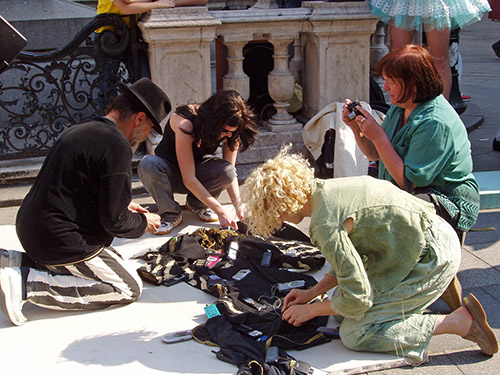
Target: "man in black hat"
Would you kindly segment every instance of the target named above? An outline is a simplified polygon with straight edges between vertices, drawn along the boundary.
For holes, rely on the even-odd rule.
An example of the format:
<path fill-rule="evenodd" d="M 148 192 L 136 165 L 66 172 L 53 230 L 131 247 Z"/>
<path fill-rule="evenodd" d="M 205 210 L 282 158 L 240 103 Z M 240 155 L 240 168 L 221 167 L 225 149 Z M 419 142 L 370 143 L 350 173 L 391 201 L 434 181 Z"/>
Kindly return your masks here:
<path fill-rule="evenodd" d="M 146 233 L 153 233 L 160 226 L 160 216 L 149 212 L 138 204 L 131 202 L 131 160 L 133 149 L 146 138 L 152 128 L 162 134 L 160 123 L 167 115 L 171 108 L 170 101 L 164 92 L 149 79 L 143 78 L 129 87 L 121 85 L 122 94 L 116 97 L 109 106 L 107 115 L 94 121 L 71 127 L 60 137 L 49 152 L 33 186 L 20 207 L 16 222 L 17 234 L 27 254 L 22 254 L 14 251 L 0 250 L 0 307 L 8 319 L 15 325 L 23 325 L 27 320 L 22 311 L 22 304 L 27 301 L 46 308 L 74 310 L 95 310 L 118 304 L 126 304 L 135 301 L 141 293 L 142 283 L 135 270 L 130 269 L 118 253 L 110 246 L 114 237 L 137 238 Z"/>

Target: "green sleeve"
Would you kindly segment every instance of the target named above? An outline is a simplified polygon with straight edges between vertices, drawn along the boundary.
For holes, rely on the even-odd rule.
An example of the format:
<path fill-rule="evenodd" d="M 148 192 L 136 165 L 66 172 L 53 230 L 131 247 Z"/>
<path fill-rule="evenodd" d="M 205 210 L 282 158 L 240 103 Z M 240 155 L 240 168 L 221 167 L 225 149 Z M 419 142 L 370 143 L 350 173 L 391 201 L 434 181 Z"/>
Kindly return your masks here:
<path fill-rule="evenodd" d="M 336 230 L 326 225 L 321 228 L 316 228 L 315 233 L 315 241 L 332 268 L 331 274 L 336 275 L 338 282 L 338 287 L 335 291 L 332 297 L 332 306 L 336 312 L 345 317 L 359 320 L 364 314 L 373 304 L 373 295 L 371 285 L 360 256 L 350 240 L 346 230 L 342 227 Z"/>

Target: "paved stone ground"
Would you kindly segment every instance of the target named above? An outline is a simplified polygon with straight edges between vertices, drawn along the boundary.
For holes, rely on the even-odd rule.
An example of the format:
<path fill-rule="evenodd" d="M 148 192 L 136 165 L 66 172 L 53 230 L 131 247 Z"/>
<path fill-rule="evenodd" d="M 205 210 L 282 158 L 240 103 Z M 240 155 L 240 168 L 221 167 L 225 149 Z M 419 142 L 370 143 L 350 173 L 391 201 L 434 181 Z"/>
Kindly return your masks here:
<path fill-rule="evenodd" d="M 472 97 L 467 110 L 461 117 L 467 125 L 476 122 L 478 116 L 484 116 L 484 123 L 478 128 L 470 131 L 469 136 L 472 146 L 474 165 L 474 171 L 500 171 L 500 153 L 492 150 L 492 141 L 500 125 L 500 59 L 495 56 L 490 45 L 500 38 L 500 23 L 485 19 L 461 31 L 460 48 L 464 64 L 464 68 L 460 84 L 462 92 Z M 463 251 L 462 265 L 458 275 L 464 289 L 464 293 L 473 292 L 481 301 L 488 315 L 489 321 L 499 338 L 500 335 L 500 209 L 481 210 L 478 222 L 472 232 L 468 233 Z M 495 374 L 499 372 L 500 364 L 500 355 L 490 358 L 481 354 L 474 343 L 449 335 L 434 337 L 429 348 L 430 360 L 428 364 L 415 368 L 408 367 L 374 372 L 383 375 L 416 374 L 431 375 L 452 375 Z M 0 207 L 0 225 L 14 224 L 18 207 Z M 146 196 L 136 196 L 135 200 L 149 207 L 152 203 L 151 198 Z M 434 311 L 447 312 L 447 306 L 439 301 L 430 308 Z M 305 229 L 308 222 L 303 222 L 300 226 Z M 491 226 L 493 230 L 483 230 Z"/>

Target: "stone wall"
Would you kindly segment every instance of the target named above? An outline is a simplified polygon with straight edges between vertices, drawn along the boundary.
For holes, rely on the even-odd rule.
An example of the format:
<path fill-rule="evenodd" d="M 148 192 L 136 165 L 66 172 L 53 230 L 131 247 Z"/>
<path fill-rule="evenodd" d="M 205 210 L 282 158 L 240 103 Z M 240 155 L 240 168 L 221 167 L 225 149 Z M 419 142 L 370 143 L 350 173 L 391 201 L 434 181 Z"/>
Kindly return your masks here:
<path fill-rule="evenodd" d="M 0 14 L 27 38 L 27 44 L 24 50 L 41 51 L 59 48 L 70 42 L 79 31 L 96 15 L 96 11 L 91 7 L 66 0 L 2 0 L 0 3 Z"/>

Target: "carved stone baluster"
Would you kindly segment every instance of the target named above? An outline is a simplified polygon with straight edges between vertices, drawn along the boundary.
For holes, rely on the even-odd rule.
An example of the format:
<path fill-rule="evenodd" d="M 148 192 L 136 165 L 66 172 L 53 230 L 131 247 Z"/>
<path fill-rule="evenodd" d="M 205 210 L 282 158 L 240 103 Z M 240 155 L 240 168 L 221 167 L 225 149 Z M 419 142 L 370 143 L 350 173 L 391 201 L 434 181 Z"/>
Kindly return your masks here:
<path fill-rule="evenodd" d="M 385 28 L 385 23 L 381 22 L 377 22 L 375 33 L 372 36 L 370 51 L 370 64 L 372 69 L 374 69 L 381 58 L 385 56 L 389 51 L 389 50 L 385 43 L 385 35 L 386 37 Z"/>
<path fill-rule="evenodd" d="M 271 131 L 284 131 L 301 128 L 301 124 L 291 115 L 287 111 L 290 104 L 289 102 L 294 93 L 295 83 L 295 79 L 294 75 L 289 68 L 289 61 L 288 46 L 293 40 L 292 38 L 282 39 L 275 39 L 269 38 L 268 41 L 273 45 L 274 49 L 273 60 L 274 58 L 274 69 L 268 74 L 268 90 L 271 97 L 275 102 L 273 105 L 277 111 L 268 122 L 267 125 Z"/>
<path fill-rule="evenodd" d="M 223 86 L 224 90 L 235 90 L 246 100 L 248 100 L 250 93 L 250 88 L 249 77 L 243 70 L 243 62 L 244 58 L 243 53 L 243 48 L 247 42 L 245 41 L 234 41 L 228 42 L 224 41 L 224 43 L 228 49 L 228 54 L 227 58 L 228 64 L 228 71 L 223 78 Z"/>

